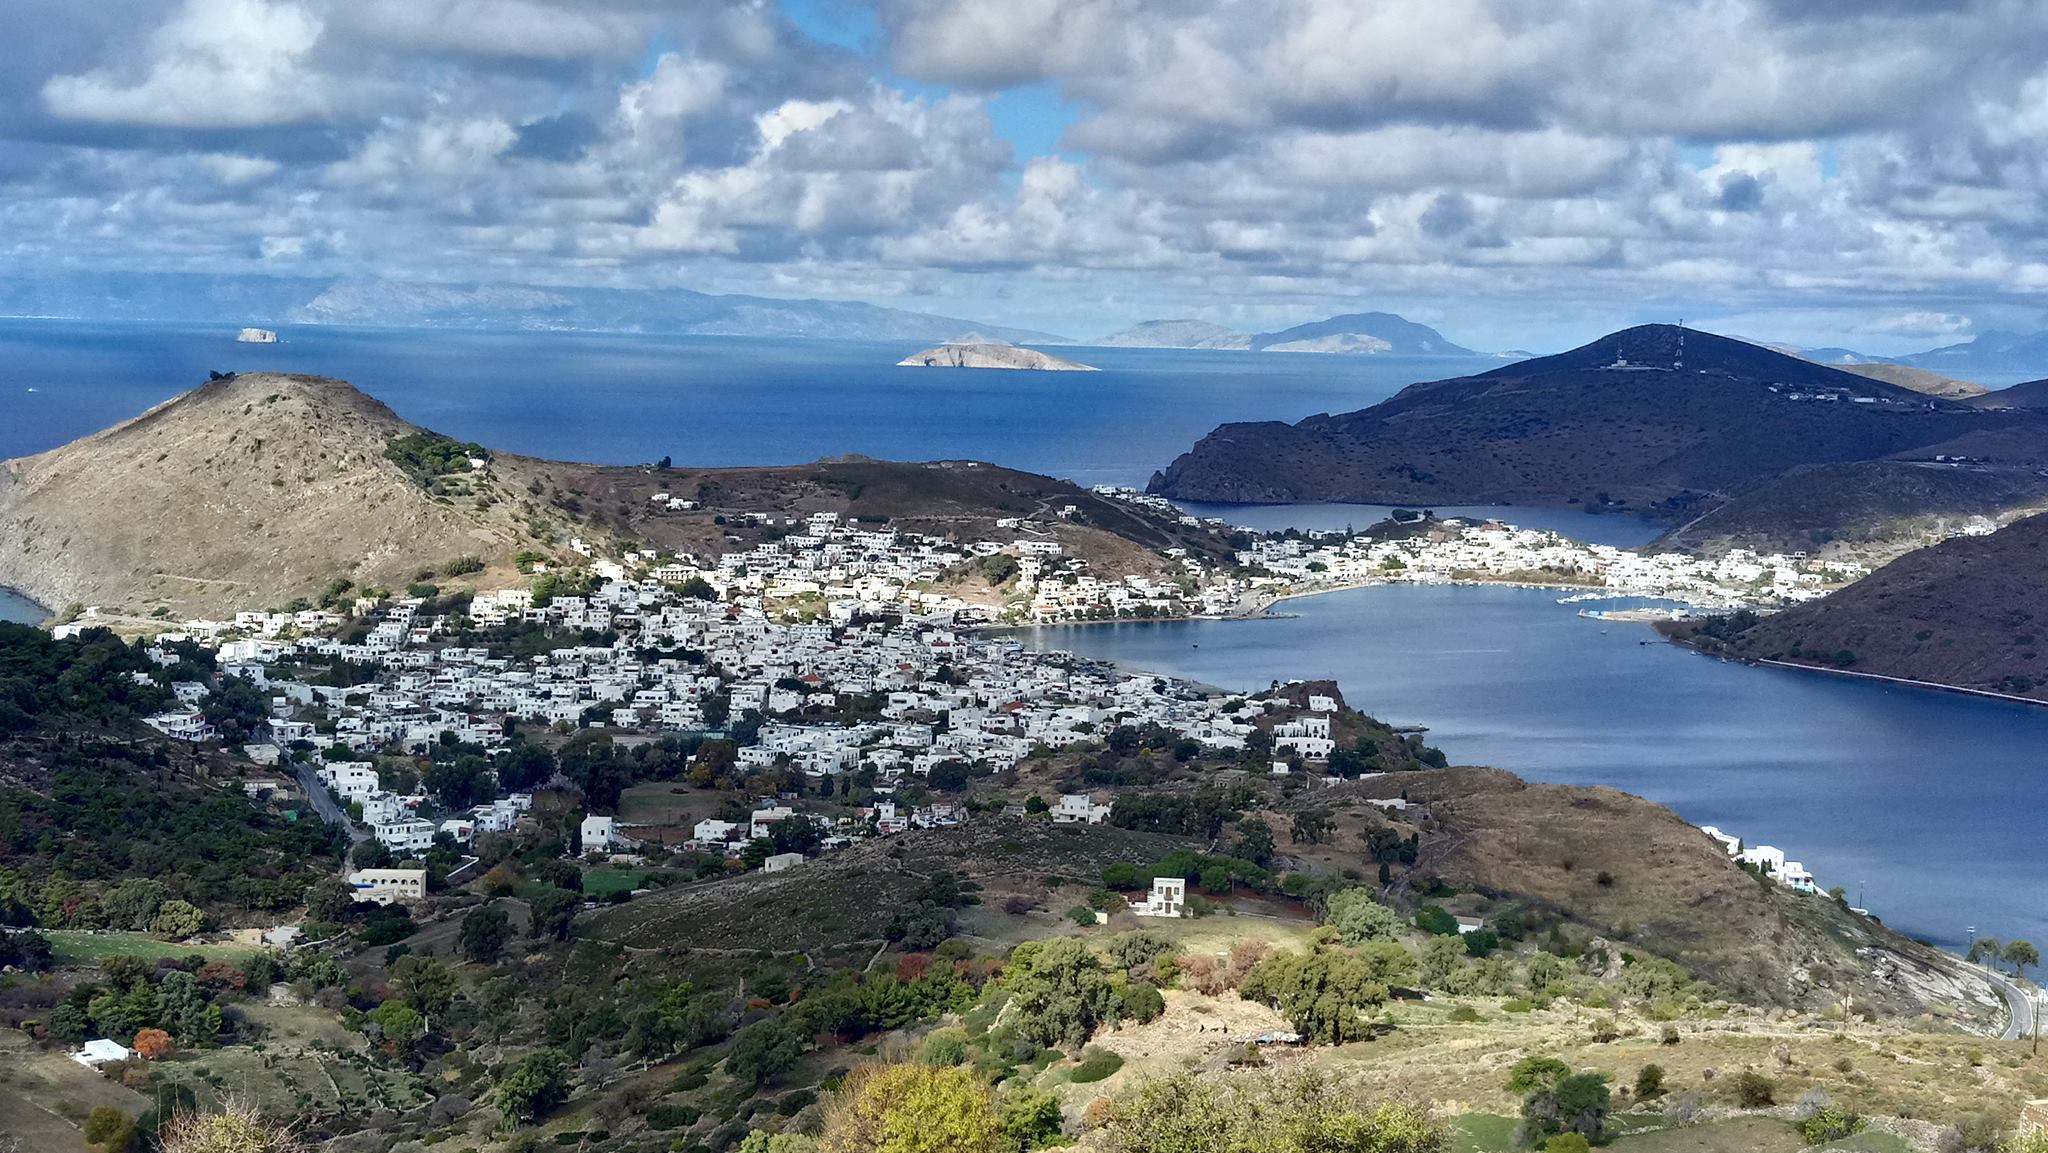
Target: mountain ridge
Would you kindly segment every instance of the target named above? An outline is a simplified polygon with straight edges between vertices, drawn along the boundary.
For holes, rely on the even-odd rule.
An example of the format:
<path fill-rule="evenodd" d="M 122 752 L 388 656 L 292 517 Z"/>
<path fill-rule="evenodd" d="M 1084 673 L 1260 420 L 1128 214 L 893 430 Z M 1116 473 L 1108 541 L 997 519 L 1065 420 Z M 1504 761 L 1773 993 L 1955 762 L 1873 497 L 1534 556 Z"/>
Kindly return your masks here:
<path fill-rule="evenodd" d="M 1298 421 L 1222 425 L 1152 478 L 1151 492 L 1184 499 L 1260 503 L 1323 501 L 1420 505 L 1519 503 L 1633 510 L 1675 526 L 1691 521 L 1796 468 L 1929 455 L 1952 440 L 2024 425 L 2026 434 L 2003 438 L 1979 488 L 2048 489 L 2032 472 L 2048 462 L 2048 441 L 2039 418 L 1986 411 L 1776 352 L 1742 341 L 1660 324 L 1614 332 L 1577 349 L 1447 380 L 1421 382 L 1370 408 Z M 1772 528 L 1779 538 L 1804 541 L 1808 532 L 1833 528 L 1835 512 L 1823 500 L 1814 507 L 1815 521 Z M 1943 496 L 1904 489 L 1899 516 L 1940 510 Z"/>

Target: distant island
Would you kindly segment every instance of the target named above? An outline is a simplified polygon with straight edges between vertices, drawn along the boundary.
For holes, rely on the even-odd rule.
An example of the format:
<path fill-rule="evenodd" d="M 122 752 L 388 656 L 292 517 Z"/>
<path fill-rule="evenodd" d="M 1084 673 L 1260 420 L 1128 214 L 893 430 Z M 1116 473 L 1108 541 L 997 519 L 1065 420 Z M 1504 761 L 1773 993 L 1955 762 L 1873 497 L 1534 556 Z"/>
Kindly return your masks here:
<path fill-rule="evenodd" d="M 1233 350 L 1403 356 L 1472 356 L 1474 351 L 1450 341 L 1434 329 L 1384 311 L 1340 315 L 1273 332 L 1252 335 L 1199 319 L 1149 320 L 1091 342 L 1099 346 Z"/>
<path fill-rule="evenodd" d="M 940 345 L 920 351 L 898 362 L 898 366 L 1057 371 L 1100 371 L 1093 366 L 1054 356 L 1035 349 L 1019 347 L 1005 342 L 986 340 L 965 340 Z"/>
<path fill-rule="evenodd" d="M 1098 346 L 1113 347 L 1241 350 L 1250 349 L 1251 335 L 1206 321 L 1194 319 L 1170 319 L 1146 321 L 1093 341 Z"/>
<path fill-rule="evenodd" d="M 241 329 L 236 337 L 236 341 L 242 343 L 261 343 L 266 344 L 279 343 L 279 336 L 275 331 L 261 328 L 247 327 Z"/>

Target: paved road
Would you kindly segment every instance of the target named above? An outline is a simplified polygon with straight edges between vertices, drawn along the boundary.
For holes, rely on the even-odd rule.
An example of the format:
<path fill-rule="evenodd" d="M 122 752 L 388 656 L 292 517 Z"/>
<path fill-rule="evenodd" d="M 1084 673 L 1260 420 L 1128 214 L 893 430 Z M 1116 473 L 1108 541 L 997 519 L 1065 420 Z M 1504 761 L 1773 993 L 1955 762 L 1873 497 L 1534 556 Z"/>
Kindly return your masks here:
<path fill-rule="evenodd" d="M 352 847 L 369 839 L 368 834 L 354 825 L 309 765 L 295 765 L 294 773 L 299 786 L 315 811 L 325 823 L 341 826 L 348 835 Z M 344 854 L 341 869 L 344 878 L 349 871 L 349 854 Z"/>
<path fill-rule="evenodd" d="M 2011 1040 L 2022 1039 L 2031 1035 L 2033 1028 L 2034 1005 L 2029 993 L 2003 974 L 1982 966 L 1968 966 L 1988 979 L 2005 999 L 2009 1010 L 2009 1022 L 2002 1039 Z"/>

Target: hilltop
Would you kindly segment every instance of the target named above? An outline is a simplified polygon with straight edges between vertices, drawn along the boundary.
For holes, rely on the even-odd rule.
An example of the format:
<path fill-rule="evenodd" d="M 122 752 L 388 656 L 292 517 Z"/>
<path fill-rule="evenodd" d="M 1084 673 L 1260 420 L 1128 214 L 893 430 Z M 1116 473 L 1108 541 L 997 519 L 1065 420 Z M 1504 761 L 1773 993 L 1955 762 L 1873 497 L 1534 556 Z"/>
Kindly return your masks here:
<path fill-rule="evenodd" d="M 348 590 L 399 589 L 439 574 L 478 588 L 524 583 L 513 562 L 523 552 L 575 565 L 570 539 L 635 543 L 712 557 L 771 537 L 775 518 L 826 511 L 952 539 L 1013 541 L 1020 531 L 1058 541 L 1068 554 L 1120 572 L 1162 574 L 1161 549 L 1178 547 L 1227 560 L 1227 544 L 1164 513 L 1104 498 L 1068 482 L 969 461 L 906 463 L 847 458 L 807 465 L 717 469 L 589 465 L 498 453 L 417 427 L 343 380 L 256 372 L 216 379 L 114 427 L 35 456 L 0 462 L 0 581 L 51 607 L 101 606 L 104 618 L 180 619 L 276 606 Z M 679 508 L 650 498 L 673 493 Z"/>
<path fill-rule="evenodd" d="M 1184 499 L 1247 502 L 1333 501 L 1419 505 L 1512 503 L 1631 511 L 1682 526 L 1802 467 L 1841 469 L 1789 520 L 1766 523 L 1730 514 L 1718 526 L 1728 538 L 1768 537 L 1804 548 L 1811 535 L 1835 532 L 1867 491 L 1880 491 L 1881 522 L 1956 512 L 2000 511 L 2048 494 L 2048 479 L 2034 474 L 2048 463 L 2048 420 L 2012 411 L 1989 412 L 1727 338 L 1656 324 L 1613 333 L 1578 349 L 1461 378 L 1416 384 L 1372 408 L 1300 421 L 1229 424 L 1216 429 L 1152 480 L 1151 491 Z M 1899 467 L 1940 470 L 1943 484 L 1922 487 L 1867 481 Z M 1933 458 L 1957 454 L 1978 458 L 1963 468 Z"/>
<path fill-rule="evenodd" d="M 381 403 L 339 380 L 290 374 L 254 373 L 218 378 L 127 421 L 45 453 L 0 463 L 0 580 L 57 609 L 70 604 L 105 605 L 111 610 L 176 616 L 278 605 L 345 577 L 359 586 L 403 587 L 419 569 L 470 556 L 508 558 L 535 539 L 504 502 L 508 462 L 492 460 L 473 470 L 468 448 L 410 425 Z M 448 445 L 448 477 L 412 475 L 386 451 L 393 442 L 411 436 L 421 446 Z"/>
<path fill-rule="evenodd" d="M 1770 616 L 1743 615 L 1678 625 L 1673 635 L 1709 652 L 1738 658 L 1783 661 L 2048 700 L 2048 663 L 2041 657 L 2048 634 L 2048 515 L 2035 515 L 1989 535 L 1954 538 L 1904 556 L 1844 590 Z"/>

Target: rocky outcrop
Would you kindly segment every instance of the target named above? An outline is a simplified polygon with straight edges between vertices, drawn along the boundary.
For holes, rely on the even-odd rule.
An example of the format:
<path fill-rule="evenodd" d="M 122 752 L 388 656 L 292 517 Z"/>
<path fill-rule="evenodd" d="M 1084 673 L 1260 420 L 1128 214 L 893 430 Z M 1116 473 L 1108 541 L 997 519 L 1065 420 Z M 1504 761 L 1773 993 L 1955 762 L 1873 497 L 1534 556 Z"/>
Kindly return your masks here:
<path fill-rule="evenodd" d="M 899 366 L 961 368 L 1014 369 L 1052 371 L 1098 371 L 1095 367 L 1049 355 L 1038 350 L 998 342 L 947 343 L 915 353 L 898 362 Z"/>

